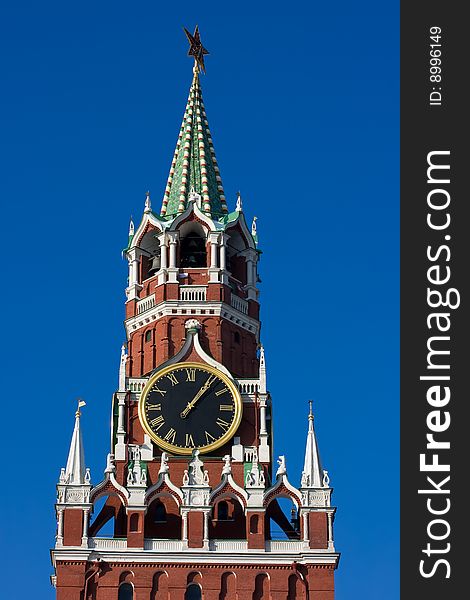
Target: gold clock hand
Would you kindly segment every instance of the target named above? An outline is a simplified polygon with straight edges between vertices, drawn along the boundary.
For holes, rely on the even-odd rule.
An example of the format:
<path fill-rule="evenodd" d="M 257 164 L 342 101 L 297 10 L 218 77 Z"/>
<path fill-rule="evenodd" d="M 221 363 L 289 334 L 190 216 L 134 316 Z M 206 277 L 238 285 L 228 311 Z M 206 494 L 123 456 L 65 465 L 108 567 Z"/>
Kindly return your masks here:
<path fill-rule="evenodd" d="M 181 418 L 186 418 L 187 414 L 191 411 L 194 406 L 204 393 L 211 385 L 217 379 L 215 375 L 210 375 L 206 382 L 200 389 L 192 400 L 188 403 L 186 407 L 180 414 Z"/>

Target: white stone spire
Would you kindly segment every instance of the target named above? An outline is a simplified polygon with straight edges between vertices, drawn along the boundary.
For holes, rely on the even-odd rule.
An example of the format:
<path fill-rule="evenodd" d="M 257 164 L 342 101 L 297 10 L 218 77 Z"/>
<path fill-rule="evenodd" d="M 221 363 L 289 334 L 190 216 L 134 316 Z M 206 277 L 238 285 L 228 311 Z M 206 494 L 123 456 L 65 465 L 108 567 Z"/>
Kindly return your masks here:
<path fill-rule="evenodd" d="M 242 200 L 240 190 L 237 194 L 237 199 L 235 211 L 238 212 L 242 212 Z"/>
<path fill-rule="evenodd" d="M 305 455 L 304 468 L 302 473 L 301 488 L 319 488 L 323 487 L 323 473 L 314 427 L 314 418 L 312 410 L 312 401 L 309 401 L 308 431 Z"/>
<path fill-rule="evenodd" d="M 83 400 L 79 400 L 77 410 L 75 414 L 75 424 L 73 432 L 67 463 L 65 470 L 65 483 L 70 484 L 79 484 L 90 483 L 84 480 L 89 477 L 86 471 L 82 438 L 80 427 L 80 417 L 81 415 L 80 408 L 86 404 Z"/>
<path fill-rule="evenodd" d="M 152 211 L 151 206 L 150 192 L 148 191 L 147 190 L 146 195 L 144 210 L 144 213 L 148 213 Z"/>

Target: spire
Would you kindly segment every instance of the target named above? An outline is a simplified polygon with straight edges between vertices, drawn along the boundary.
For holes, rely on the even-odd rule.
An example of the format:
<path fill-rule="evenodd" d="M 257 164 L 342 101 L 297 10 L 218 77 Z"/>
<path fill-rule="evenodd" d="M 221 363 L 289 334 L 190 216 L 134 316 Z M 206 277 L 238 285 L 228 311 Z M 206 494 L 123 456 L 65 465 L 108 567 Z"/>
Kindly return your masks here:
<path fill-rule="evenodd" d="M 240 191 L 238 191 L 237 194 L 236 211 L 237 212 L 242 212 L 242 200 Z"/>
<path fill-rule="evenodd" d="M 202 211 L 212 218 L 218 218 L 228 213 L 227 205 L 203 102 L 199 76 L 200 64 L 196 59 L 193 70 L 193 78 L 185 111 L 162 203 L 161 216 L 174 216 L 184 211 L 188 205 L 189 196 L 192 190 L 201 195 L 202 199 Z"/>
<path fill-rule="evenodd" d="M 312 410 L 312 401 L 309 401 L 308 430 L 304 466 L 302 474 L 301 488 L 318 488 L 323 487 L 323 473 L 321 465 L 318 447 L 314 427 L 314 418 Z"/>
<path fill-rule="evenodd" d="M 84 401 L 79 399 L 78 406 L 75 416 L 75 424 L 73 432 L 67 463 L 65 470 L 65 482 L 69 484 L 81 484 L 85 483 L 86 473 L 83 444 L 80 426 L 80 419 L 81 413 L 80 408 L 85 405 Z"/>
<path fill-rule="evenodd" d="M 151 204 L 150 193 L 148 190 L 146 193 L 146 197 L 145 201 L 144 210 L 145 213 L 151 212 Z"/>

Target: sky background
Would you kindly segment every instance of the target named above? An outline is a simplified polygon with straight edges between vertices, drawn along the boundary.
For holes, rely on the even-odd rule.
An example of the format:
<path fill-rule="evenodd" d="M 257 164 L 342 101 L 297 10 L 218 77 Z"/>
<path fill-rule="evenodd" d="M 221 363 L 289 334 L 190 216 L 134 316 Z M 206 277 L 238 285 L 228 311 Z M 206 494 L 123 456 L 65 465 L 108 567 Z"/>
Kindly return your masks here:
<path fill-rule="evenodd" d="M 1 111 L 0 155 L 3 250 L 3 422 L 2 567 L 8 575 L 1 584 L 5 598 L 29 598 L 33 586 L 35 600 L 54 599 L 49 552 L 55 533 L 55 483 L 67 459 L 77 395 L 87 400 L 82 419 L 86 459 L 95 484 L 101 480 L 109 447 L 110 400 L 117 385 L 127 270 L 120 254 L 126 242 L 130 214 L 139 222 L 148 188 L 155 208 L 159 209 L 192 77 L 182 25 L 192 30 L 197 22 L 210 55 L 206 59 L 207 75 L 202 78 L 203 95 L 229 205 L 232 210 L 240 189 L 249 223 L 256 214 L 261 250 L 262 335 L 274 408 L 276 455 L 285 453 L 290 481 L 299 486 L 306 437 L 308 400 L 313 398 L 320 451 L 334 490 L 336 548 L 343 554 L 336 576 L 337 600 L 387 600 L 398 598 L 399 487 L 398 302 L 398 140 L 399 4 L 395 2 L 223 2 L 53 2 L 4 2 L 0 13 Z"/>

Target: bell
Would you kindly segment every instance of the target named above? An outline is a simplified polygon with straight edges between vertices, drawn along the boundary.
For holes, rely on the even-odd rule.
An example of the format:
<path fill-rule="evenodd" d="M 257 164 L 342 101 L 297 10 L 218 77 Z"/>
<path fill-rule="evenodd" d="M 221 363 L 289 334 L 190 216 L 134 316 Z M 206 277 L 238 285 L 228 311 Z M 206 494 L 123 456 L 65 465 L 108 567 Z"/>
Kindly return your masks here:
<path fill-rule="evenodd" d="M 149 271 L 155 271 L 160 269 L 161 262 L 160 260 L 160 256 L 154 256 L 152 257 L 151 258 L 151 265 Z"/>

